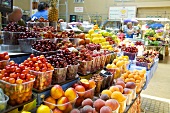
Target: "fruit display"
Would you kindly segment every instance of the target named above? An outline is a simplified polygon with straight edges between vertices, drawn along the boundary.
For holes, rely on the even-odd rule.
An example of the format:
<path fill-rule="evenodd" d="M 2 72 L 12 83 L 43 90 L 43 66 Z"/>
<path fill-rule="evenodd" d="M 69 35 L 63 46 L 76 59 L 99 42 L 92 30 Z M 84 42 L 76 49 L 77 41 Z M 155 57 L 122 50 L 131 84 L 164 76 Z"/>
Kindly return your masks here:
<path fill-rule="evenodd" d="M 136 46 L 140 45 L 138 46 L 144 45 L 141 41 L 136 41 L 135 44 Z"/>
<path fill-rule="evenodd" d="M 28 31 L 20 33 L 19 38 L 20 39 L 34 38 L 40 38 L 41 37 L 39 33 L 32 32 L 27 30 Z"/>
<path fill-rule="evenodd" d="M 70 41 L 64 40 L 60 39 L 62 40 L 57 39 L 56 42 L 56 46 L 60 48 L 60 49 L 64 49 L 74 47 L 75 47 L 77 46 Z"/>
<path fill-rule="evenodd" d="M 40 19 L 36 19 L 32 21 L 32 20 L 28 22 L 27 21 L 27 25 L 29 28 L 33 28 L 34 26 L 38 26 L 42 28 L 46 26 L 49 26 L 49 21 L 45 19 L 42 17 L 38 18 Z"/>
<path fill-rule="evenodd" d="M 36 111 L 36 113 L 44 113 L 42 112 L 47 113 L 51 113 L 51 111 L 49 107 L 45 105 L 41 104 Z M 23 112 L 22 111 L 22 113 L 23 113 Z M 29 111 L 29 113 L 30 113 L 30 112 Z"/>
<path fill-rule="evenodd" d="M 127 83 L 128 82 L 132 82 L 133 84 L 133 81 L 136 85 L 137 86 L 136 90 L 137 94 L 141 89 L 144 84 L 144 83 L 146 80 L 146 75 L 145 77 L 146 71 L 147 70 L 135 70 L 131 72 L 129 71 L 125 72 L 127 73 L 122 74 L 121 79 L 122 77 L 123 81 Z"/>
<path fill-rule="evenodd" d="M 48 18 L 50 22 L 58 22 L 58 12 L 59 14 L 57 7 L 56 9 L 57 3 L 57 1 L 53 1 L 55 0 L 51 1 L 50 2 L 50 8 L 48 10 Z"/>
<path fill-rule="evenodd" d="M 82 101 L 87 98 L 93 99 L 95 89 L 96 85 L 94 80 L 81 79 L 80 82 L 81 83 L 76 83 L 72 85 L 74 86 L 72 86 L 76 91 L 78 95 L 78 99 L 76 100 L 75 107 L 77 107 L 81 106 Z"/>
<path fill-rule="evenodd" d="M 54 113 L 71 113 L 69 112 L 73 109 L 74 105 L 75 101 L 76 103 L 77 97 L 78 97 L 74 88 L 68 88 L 65 92 L 60 85 L 55 85 L 51 88 L 50 92 L 50 96 L 49 96 L 44 100 L 44 104 L 50 108 L 53 112 Z"/>
<path fill-rule="evenodd" d="M 4 69 L 6 65 L 7 66 L 8 65 L 10 58 L 8 54 L 8 52 L 2 52 L 4 53 L 0 53 L 0 69 Z"/>
<path fill-rule="evenodd" d="M 143 52 L 143 56 L 148 57 L 153 59 L 157 59 L 159 55 L 159 52 L 154 50 L 148 50 Z"/>
<path fill-rule="evenodd" d="M 13 23 L 9 23 L 5 28 L 4 26 L 3 31 L 17 32 L 26 32 L 26 27 L 18 25 L 16 22 L 11 22 Z"/>
<path fill-rule="evenodd" d="M 4 92 L 8 97 L 9 95 L 9 101 L 8 101 L 10 105 L 14 106 L 15 105 L 22 104 L 23 102 L 27 102 L 32 96 L 32 90 L 35 76 L 29 73 L 29 68 L 23 65 L 19 65 L 14 62 L 15 61 L 11 61 L 10 60 L 9 65 L 5 66 L 5 68 L 1 70 L 0 71 L 0 88 L 2 88 Z"/>
<path fill-rule="evenodd" d="M 42 28 L 41 28 L 38 26 L 34 26 L 31 30 L 34 32 L 45 32 L 49 31 L 54 33 L 57 32 L 57 28 L 56 30 L 54 27 L 50 26 L 46 26 Z"/>
<path fill-rule="evenodd" d="M 91 44 L 86 44 L 86 48 L 92 51 L 97 50 L 99 51 L 101 48 L 102 47 L 98 44 L 94 44 L 90 43 Z"/>
<path fill-rule="evenodd" d="M 43 39 L 54 39 L 56 35 L 52 32 L 50 31 L 46 31 L 48 32 L 44 32 L 43 35 Z M 55 40 L 52 41 L 55 42 Z"/>
<path fill-rule="evenodd" d="M 121 74 L 122 68 L 123 64 L 124 66 L 124 61 L 120 61 L 115 65 L 114 63 L 110 64 L 109 63 L 106 67 L 107 71 L 111 72 L 112 73 L 114 77 L 113 78 L 115 79 L 120 77 L 122 73 Z"/>
<path fill-rule="evenodd" d="M 136 55 L 138 51 L 139 50 L 135 47 L 127 47 L 123 49 L 124 52 L 124 56 L 128 56 L 130 60 L 134 60 Z"/>
<path fill-rule="evenodd" d="M 24 66 L 31 68 L 30 69 L 30 74 L 34 75 L 35 76 L 35 80 L 34 85 L 33 87 L 38 90 L 43 90 L 50 86 L 51 85 L 52 77 L 53 72 L 54 68 L 50 63 L 48 63 L 46 59 L 43 55 L 35 57 L 32 53 L 29 58 L 19 65 Z"/>
<path fill-rule="evenodd" d="M 147 58 L 143 56 L 137 56 L 136 59 L 136 66 L 146 67 L 146 68 L 148 71 L 151 67 L 154 61 L 155 60 L 151 58 Z"/>

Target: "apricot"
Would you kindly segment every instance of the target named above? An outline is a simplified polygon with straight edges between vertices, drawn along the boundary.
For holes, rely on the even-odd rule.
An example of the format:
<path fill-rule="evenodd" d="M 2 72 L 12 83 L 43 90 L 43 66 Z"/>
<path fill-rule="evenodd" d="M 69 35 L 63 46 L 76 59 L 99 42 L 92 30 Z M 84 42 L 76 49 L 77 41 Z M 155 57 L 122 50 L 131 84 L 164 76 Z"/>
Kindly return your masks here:
<path fill-rule="evenodd" d="M 63 110 L 65 110 L 68 106 L 68 104 L 65 104 L 69 102 L 68 98 L 66 97 L 62 97 L 58 99 L 57 103 L 58 107 L 57 105 L 58 109 Z"/>
<path fill-rule="evenodd" d="M 116 85 L 121 85 L 124 89 L 125 87 L 125 83 L 122 81 L 118 81 L 117 80 Z"/>
<path fill-rule="evenodd" d="M 101 94 L 107 94 L 109 97 L 110 99 L 111 97 L 112 92 L 109 90 L 103 90 Z"/>
<path fill-rule="evenodd" d="M 62 111 L 57 108 L 55 108 L 54 110 L 53 108 L 53 113 L 64 113 Z"/>
<path fill-rule="evenodd" d="M 112 86 L 108 89 L 112 92 L 117 91 L 119 91 L 119 87 L 115 86 Z"/>
<path fill-rule="evenodd" d="M 118 87 L 120 92 L 123 93 L 123 87 L 120 85 L 116 85 L 116 87 Z"/>
<path fill-rule="evenodd" d="M 107 106 L 103 106 L 100 110 L 100 113 L 112 113 L 112 112 L 111 108 Z"/>
<path fill-rule="evenodd" d="M 65 97 L 67 97 L 69 101 L 72 101 L 76 99 L 77 95 L 77 94 L 74 88 L 68 88 L 65 92 Z"/>
<path fill-rule="evenodd" d="M 82 106 L 91 105 L 89 106 L 93 107 L 93 101 L 89 98 L 85 99 L 82 103 Z"/>
<path fill-rule="evenodd" d="M 108 95 L 106 94 L 101 94 L 100 99 L 101 99 L 105 101 L 109 99 L 110 99 Z"/>
<path fill-rule="evenodd" d="M 81 112 L 77 109 L 73 109 L 70 113 L 79 113 Z"/>
<path fill-rule="evenodd" d="M 121 92 L 117 91 L 116 91 L 112 93 L 111 97 L 112 99 L 116 99 L 118 102 L 122 102 L 126 100 L 126 98 Z"/>
<path fill-rule="evenodd" d="M 98 99 L 94 102 L 93 106 L 98 113 L 102 107 L 105 106 L 105 101 L 102 100 L 102 99 Z"/>
<path fill-rule="evenodd" d="M 64 92 L 61 86 L 59 85 L 55 85 L 51 88 L 50 92 L 51 96 L 55 99 L 58 99 L 64 95 Z"/>
<path fill-rule="evenodd" d="M 112 111 L 116 110 L 119 106 L 119 104 L 117 100 L 113 99 L 110 99 L 106 101 L 105 104 L 106 106 L 110 107 Z"/>
<path fill-rule="evenodd" d="M 91 106 L 87 105 L 82 108 L 82 113 L 93 113 L 93 108 Z"/>
<path fill-rule="evenodd" d="M 53 110 L 55 107 L 54 105 L 56 104 L 56 100 L 50 96 L 51 97 L 46 98 L 45 100 L 46 102 L 44 102 L 45 104 L 46 105 L 51 109 Z M 49 103 L 46 103 L 47 101 Z M 49 104 L 50 103 L 52 104 Z"/>

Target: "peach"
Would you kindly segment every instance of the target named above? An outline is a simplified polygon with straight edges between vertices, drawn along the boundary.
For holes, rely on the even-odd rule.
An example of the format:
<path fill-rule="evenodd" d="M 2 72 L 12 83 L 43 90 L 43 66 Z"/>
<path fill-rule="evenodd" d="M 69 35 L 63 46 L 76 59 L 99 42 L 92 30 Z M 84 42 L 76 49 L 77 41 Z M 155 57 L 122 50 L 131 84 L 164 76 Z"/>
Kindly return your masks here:
<path fill-rule="evenodd" d="M 132 93 L 131 89 L 125 88 L 124 89 L 123 94 L 131 94 Z"/>
<path fill-rule="evenodd" d="M 93 99 L 94 93 L 92 90 L 89 90 L 85 92 L 84 97 L 85 98 L 89 98 Z"/>
<path fill-rule="evenodd" d="M 45 104 L 46 105 L 51 109 L 54 109 L 56 107 L 54 106 L 56 103 L 56 100 L 50 96 L 51 97 L 46 98 L 45 101 L 46 101 Z M 49 103 L 46 103 L 47 102 Z M 52 104 L 49 104 L 50 103 Z M 54 105 L 53 105 L 53 104 L 54 104 Z"/>
<path fill-rule="evenodd" d="M 120 85 L 116 85 L 119 89 L 120 92 L 123 93 L 123 87 Z"/>
<path fill-rule="evenodd" d="M 80 85 L 77 85 L 75 88 L 76 91 L 79 92 L 81 92 L 77 94 L 81 97 L 86 93 L 82 93 L 86 91 L 85 90 L 84 86 Z"/>
<path fill-rule="evenodd" d="M 110 99 L 111 97 L 112 92 L 109 90 L 103 90 L 101 94 L 107 94 L 109 97 Z"/>
<path fill-rule="evenodd" d="M 118 81 L 117 80 L 116 85 L 121 85 L 124 89 L 125 87 L 125 83 L 122 81 Z"/>
<path fill-rule="evenodd" d="M 116 82 L 117 81 L 123 81 L 123 79 L 121 78 L 117 78 Z"/>
<path fill-rule="evenodd" d="M 93 107 L 93 101 L 89 98 L 85 99 L 82 103 L 82 107 L 83 106 L 89 105 Z"/>
<path fill-rule="evenodd" d="M 93 89 L 92 88 L 96 87 L 96 85 L 95 81 L 91 79 L 90 81 L 89 79 L 89 89 Z"/>
<path fill-rule="evenodd" d="M 84 98 L 80 97 L 78 97 L 75 104 L 75 107 L 77 107 L 81 106 L 82 102 L 83 102 Z"/>
<path fill-rule="evenodd" d="M 101 94 L 100 99 L 101 99 L 105 101 L 109 99 L 110 99 L 108 95 L 106 94 Z"/>
<path fill-rule="evenodd" d="M 119 91 L 119 88 L 116 86 L 112 86 L 108 89 L 112 92 L 117 91 Z"/>
<path fill-rule="evenodd" d="M 112 111 L 116 110 L 119 106 L 119 104 L 117 100 L 113 99 L 110 99 L 106 101 L 105 104 L 106 106 L 110 107 Z"/>
<path fill-rule="evenodd" d="M 134 82 L 127 82 L 126 84 L 126 88 L 133 89 L 137 86 L 136 85 Z"/>
<path fill-rule="evenodd" d="M 73 108 L 72 104 L 69 103 L 67 106 L 67 108 L 62 112 L 66 113 L 70 113 Z"/>
<path fill-rule="evenodd" d="M 80 84 L 76 83 L 75 83 L 71 86 L 74 88 L 78 85 Z"/>
<path fill-rule="evenodd" d="M 79 113 L 81 112 L 77 109 L 73 109 L 70 113 Z"/>
<path fill-rule="evenodd" d="M 87 105 L 83 107 L 82 112 L 83 113 L 92 113 L 93 112 L 93 108 L 91 106 Z"/>
<path fill-rule="evenodd" d="M 112 113 L 112 112 L 111 108 L 107 106 L 103 106 L 100 110 L 100 113 Z"/>
<path fill-rule="evenodd" d="M 56 107 L 53 111 L 53 113 L 64 113 L 62 111 L 57 108 Z"/>
<path fill-rule="evenodd" d="M 57 105 L 58 109 L 63 110 L 65 110 L 68 106 L 68 104 L 65 104 L 69 102 L 68 98 L 66 97 L 63 97 L 59 98 L 57 102 L 58 106 Z M 63 105 L 64 104 L 66 105 Z"/>
<path fill-rule="evenodd" d="M 102 99 L 98 99 L 94 102 L 93 106 L 98 113 L 102 107 L 105 106 L 105 101 L 102 100 Z"/>
<path fill-rule="evenodd" d="M 68 101 L 72 101 L 76 99 L 77 95 L 77 94 L 74 88 L 68 88 L 65 92 L 65 96 L 70 100 Z"/>
<path fill-rule="evenodd" d="M 86 88 L 84 89 L 89 89 L 89 81 L 86 79 L 82 79 L 80 80 L 81 84 Z"/>
<path fill-rule="evenodd" d="M 58 99 L 64 95 L 64 92 L 61 86 L 59 85 L 54 85 L 51 89 L 50 93 L 51 95 L 54 99 Z"/>

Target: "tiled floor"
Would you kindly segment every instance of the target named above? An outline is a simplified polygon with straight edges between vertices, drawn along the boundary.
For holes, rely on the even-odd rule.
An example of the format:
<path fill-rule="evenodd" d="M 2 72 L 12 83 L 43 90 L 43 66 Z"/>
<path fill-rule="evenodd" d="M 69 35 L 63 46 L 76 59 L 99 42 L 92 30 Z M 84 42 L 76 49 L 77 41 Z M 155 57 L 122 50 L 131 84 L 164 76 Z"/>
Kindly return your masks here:
<path fill-rule="evenodd" d="M 141 108 L 144 112 L 142 113 L 170 113 L 170 103 L 157 100 L 146 98 L 142 98 L 141 107 Z"/>

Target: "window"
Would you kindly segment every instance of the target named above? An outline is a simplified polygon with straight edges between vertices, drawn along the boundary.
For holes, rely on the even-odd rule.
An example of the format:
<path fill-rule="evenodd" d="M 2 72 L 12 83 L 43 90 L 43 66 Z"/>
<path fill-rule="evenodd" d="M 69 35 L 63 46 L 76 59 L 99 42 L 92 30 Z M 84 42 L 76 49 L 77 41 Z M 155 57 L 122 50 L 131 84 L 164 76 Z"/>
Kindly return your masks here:
<path fill-rule="evenodd" d="M 74 3 L 84 3 L 84 0 L 74 0 Z"/>

